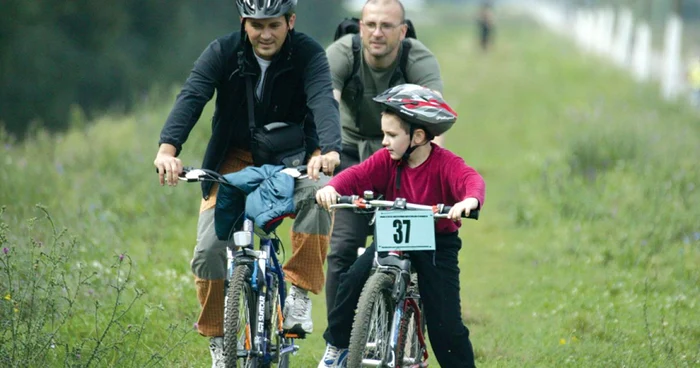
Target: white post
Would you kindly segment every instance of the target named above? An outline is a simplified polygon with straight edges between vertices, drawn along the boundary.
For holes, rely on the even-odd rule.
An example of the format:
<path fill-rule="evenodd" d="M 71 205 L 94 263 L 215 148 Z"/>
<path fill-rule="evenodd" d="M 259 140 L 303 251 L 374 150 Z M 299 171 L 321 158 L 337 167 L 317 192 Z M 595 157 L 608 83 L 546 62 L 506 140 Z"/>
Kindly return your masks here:
<path fill-rule="evenodd" d="M 647 24 L 642 22 L 643 23 L 638 24 L 636 28 L 635 38 L 632 55 L 632 69 L 635 79 L 640 82 L 648 81 L 650 76 L 651 42 L 651 32 L 650 28 Z"/>
<path fill-rule="evenodd" d="M 610 57 L 612 53 L 614 21 L 614 12 L 612 8 L 606 7 L 601 10 L 600 33 L 599 45 L 601 54 L 606 57 Z"/>
<path fill-rule="evenodd" d="M 666 28 L 664 46 L 663 67 L 661 83 L 662 87 L 662 96 L 668 100 L 674 99 L 681 91 L 682 87 L 681 54 L 682 22 L 680 18 L 675 15 L 671 15 L 668 20 Z"/>
<path fill-rule="evenodd" d="M 627 65 L 629 59 L 631 35 L 632 33 L 632 26 L 633 20 L 631 10 L 624 8 L 619 11 L 618 20 L 613 51 L 614 51 L 614 59 L 620 67 Z"/>

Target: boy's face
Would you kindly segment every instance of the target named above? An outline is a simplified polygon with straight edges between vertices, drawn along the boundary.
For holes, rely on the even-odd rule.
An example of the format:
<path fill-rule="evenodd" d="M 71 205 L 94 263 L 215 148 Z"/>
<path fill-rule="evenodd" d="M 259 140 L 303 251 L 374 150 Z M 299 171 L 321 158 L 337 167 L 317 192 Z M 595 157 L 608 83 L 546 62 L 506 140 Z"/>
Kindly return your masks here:
<path fill-rule="evenodd" d="M 410 144 L 409 134 L 402 126 L 402 121 L 396 115 L 388 113 L 383 113 L 381 120 L 381 127 L 384 134 L 382 142 L 383 146 L 389 151 L 390 155 L 393 160 L 400 160 L 404 153 L 408 148 Z"/>
<path fill-rule="evenodd" d="M 252 45 L 254 51 L 261 59 L 270 60 L 278 53 L 287 37 L 288 31 L 294 27 L 296 15 L 292 13 L 288 23 L 284 16 L 266 19 L 246 19 L 245 26 L 245 30 Z"/>

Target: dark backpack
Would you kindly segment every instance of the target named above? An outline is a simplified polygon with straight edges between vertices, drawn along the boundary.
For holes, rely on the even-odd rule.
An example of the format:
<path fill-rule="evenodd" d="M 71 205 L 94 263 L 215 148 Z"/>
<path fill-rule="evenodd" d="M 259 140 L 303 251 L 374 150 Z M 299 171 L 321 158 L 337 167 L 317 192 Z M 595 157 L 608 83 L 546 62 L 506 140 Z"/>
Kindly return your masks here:
<path fill-rule="evenodd" d="M 353 95 L 346 97 L 351 101 L 355 108 L 353 112 L 356 116 L 357 112 L 357 105 L 362 97 L 363 93 L 363 87 L 361 77 L 359 73 L 361 58 L 360 52 L 361 50 L 360 26 L 358 18 L 353 17 L 351 18 L 346 18 L 337 26 L 334 37 L 334 41 L 348 34 L 354 34 L 352 41 L 353 65 L 351 74 L 345 81 L 345 86 L 353 84 Z M 413 24 L 410 20 L 406 19 L 405 23 L 407 24 L 408 29 L 406 33 L 406 37 L 402 42 L 402 51 L 400 56 L 398 68 L 390 80 L 389 87 L 395 86 L 402 77 L 405 81 L 407 75 L 406 70 L 408 62 L 408 58 L 411 48 L 411 44 L 407 38 L 417 39 L 415 28 Z M 359 124 L 356 117 L 355 119 L 356 124 Z"/>

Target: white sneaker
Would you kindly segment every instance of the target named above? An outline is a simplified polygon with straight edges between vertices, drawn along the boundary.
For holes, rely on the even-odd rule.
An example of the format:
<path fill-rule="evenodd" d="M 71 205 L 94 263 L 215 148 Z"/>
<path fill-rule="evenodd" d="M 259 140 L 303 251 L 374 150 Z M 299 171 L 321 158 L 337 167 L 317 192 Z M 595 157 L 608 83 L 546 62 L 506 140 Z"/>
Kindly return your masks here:
<path fill-rule="evenodd" d="M 209 347 L 212 358 L 212 368 L 225 368 L 224 343 L 224 337 L 211 337 L 210 340 L 210 345 Z"/>
<path fill-rule="evenodd" d="M 311 301 L 307 295 L 307 291 L 292 285 L 290 288 L 289 293 L 285 300 L 284 317 L 283 329 L 288 330 L 293 330 L 298 325 L 297 329 L 300 328 L 306 333 L 311 333 L 313 330 L 313 322 L 311 316 Z"/>
<path fill-rule="evenodd" d="M 346 367 L 346 360 L 348 352 L 348 349 L 339 349 L 327 343 L 327 347 L 323 356 L 317 368 L 327 368 Z"/>

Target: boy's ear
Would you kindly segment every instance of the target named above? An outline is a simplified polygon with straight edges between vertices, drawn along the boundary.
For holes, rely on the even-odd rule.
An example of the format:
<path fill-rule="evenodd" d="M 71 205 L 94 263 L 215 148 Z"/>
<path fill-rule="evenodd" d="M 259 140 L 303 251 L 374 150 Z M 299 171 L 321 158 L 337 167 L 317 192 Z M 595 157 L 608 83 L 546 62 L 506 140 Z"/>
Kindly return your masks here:
<path fill-rule="evenodd" d="M 427 139 L 427 135 L 424 129 L 420 128 L 416 128 L 414 131 L 413 135 L 413 139 L 416 144 L 420 144 L 424 143 Z"/>

